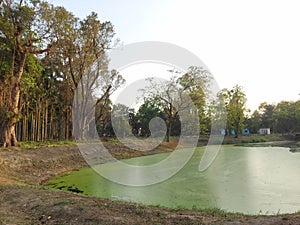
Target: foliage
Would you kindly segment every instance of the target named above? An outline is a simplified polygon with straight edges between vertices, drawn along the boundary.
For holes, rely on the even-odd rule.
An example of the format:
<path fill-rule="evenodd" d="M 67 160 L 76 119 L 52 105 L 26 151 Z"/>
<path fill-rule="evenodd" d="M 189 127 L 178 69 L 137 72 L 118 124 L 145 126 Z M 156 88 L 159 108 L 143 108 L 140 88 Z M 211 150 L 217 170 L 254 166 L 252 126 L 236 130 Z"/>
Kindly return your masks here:
<path fill-rule="evenodd" d="M 244 126 L 244 122 L 246 109 L 245 107 L 246 99 L 246 95 L 243 91 L 242 89 L 239 85 L 235 85 L 232 90 L 223 89 L 221 93 L 222 93 L 225 102 L 225 106 L 227 111 L 227 129 L 231 130 L 235 130 L 236 134 L 236 137 L 238 137 L 238 134 Z"/>
<path fill-rule="evenodd" d="M 162 113 L 162 118 L 166 121 L 167 127 L 167 132 L 166 139 L 169 143 L 171 134 L 179 135 L 178 129 L 179 131 L 185 127 L 184 133 L 190 132 L 190 136 L 196 130 L 193 126 L 197 124 L 196 117 L 198 116 L 197 120 L 204 121 L 206 116 L 207 116 L 206 111 L 207 85 L 208 87 L 210 79 L 208 70 L 199 67 L 195 67 L 191 66 L 185 74 L 183 74 L 175 69 L 168 70 L 171 74 L 169 80 L 160 81 L 152 79 L 148 79 L 150 85 L 143 90 L 145 98 L 154 100 L 159 106 Z M 182 126 L 177 122 L 185 120 L 185 126 Z M 206 127 L 200 130 L 207 130 Z"/>
<path fill-rule="evenodd" d="M 136 113 L 135 120 L 135 133 L 140 136 L 144 136 L 147 137 L 151 135 L 149 128 L 149 124 L 151 120 L 152 119 L 156 117 L 163 117 L 163 113 L 160 107 L 159 102 L 155 101 L 155 99 L 145 99 L 144 103 L 140 106 L 138 112 Z"/>
<path fill-rule="evenodd" d="M 5 146 L 18 145 L 17 139 L 39 141 L 47 139 L 68 139 L 74 137 L 72 122 L 72 103 L 74 95 L 78 86 L 83 85 L 82 76 L 86 76 L 85 83 L 90 85 L 89 90 L 85 89 L 87 97 L 91 97 L 94 88 L 99 88 L 98 96 L 92 96 L 93 98 L 98 97 L 100 102 L 108 101 L 109 97 L 124 81 L 118 71 L 109 71 L 107 67 L 108 60 L 105 56 L 106 50 L 110 48 L 110 44 L 114 34 L 112 23 L 99 21 L 97 14 L 93 12 L 81 21 L 61 6 L 56 7 L 44 1 L 36 0 L 14 0 L 12 1 L 0 1 L 0 110 L 0 125 L 2 129 L 0 133 L 0 140 Z M 84 130 L 89 125 L 89 120 L 82 119 L 79 124 Z"/>
<path fill-rule="evenodd" d="M 282 101 L 277 104 L 269 104 L 265 102 L 260 104 L 259 108 L 253 112 L 251 116 L 247 118 L 247 125 L 254 134 L 261 128 L 270 128 L 272 133 L 291 133 L 300 132 L 300 100 L 294 102 L 292 101 Z"/>
<path fill-rule="evenodd" d="M 29 141 L 27 142 L 20 142 L 20 147 L 23 148 L 30 148 L 45 147 L 62 146 L 76 146 L 76 142 L 72 141 L 52 141 L 36 142 Z"/>
<path fill-rule="evenodd" d="M 1 122 L 2 131 L 1 136 L 4 146 L 18 146 L 15 132 L 17 123 L 20 117 L 20 113 L 22 109 L 21 94 L 21 90 L 27 83 L 32 85 L 34 82 L 33 76 L 37 75 L 40 71 L 37 61 L 32 55 L 42 55 L 48 52 L 55 45 L 57 38 L 54 34 L 54 28 L 56 25 L 54 18 L 51 16 L 57 9 L 48 3 L 37 0 L 31 0 L 25 1 L 22 0 L 18 1 L 1 1 L 0 15 L 1 45 L 1 56 L 5 66 L 5 70 L 2 70 L 1 80 L 2 84 L 0 85 L 2 94 L 0 102 L 0 106 L 6 105 L 7 111 L 12 112 L 14 116 L 7 118 Z"/>

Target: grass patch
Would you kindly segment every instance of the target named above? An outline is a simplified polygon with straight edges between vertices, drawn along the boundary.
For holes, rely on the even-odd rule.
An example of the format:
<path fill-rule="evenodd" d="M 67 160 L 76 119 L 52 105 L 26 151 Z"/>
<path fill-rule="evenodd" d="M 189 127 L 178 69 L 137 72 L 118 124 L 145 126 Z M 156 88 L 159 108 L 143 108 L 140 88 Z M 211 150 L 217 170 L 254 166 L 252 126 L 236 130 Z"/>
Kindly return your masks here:
<path fill-rule="evenodd" d="M 46 147 L 63 146 L 76 146 L 76 142 L 74 141 L 49 141 L 39 142 L 30 141 L 26 142 L 19 142 L 20 147 L 23 148 L 29 148 Z"/>
<path fill-rule="evenodd" d="M 286 137 L 282 135 L 275 134 L 267 135 L 252 134 L 248 135 L 239 135 L 238 139 L 233 136 L 224 136 L 223 145 L 237 145 L 251 143 L 273 142 L 276 141 L 288 141 L 287 137 Z"/>
<path fill-rule="evenodd" d="M 122 153 L 116 156 L 117 159 L 126 159 L 131 157 L 131 154 L 127 152 L 123 152 L 125 153 Z"/>
<path fill-rule="evenodd" d="M 137 214 L 135 215 L 141 215 L 145 212 L 144 211 L 143 209 L 137 209 L 135 213 Z"/>

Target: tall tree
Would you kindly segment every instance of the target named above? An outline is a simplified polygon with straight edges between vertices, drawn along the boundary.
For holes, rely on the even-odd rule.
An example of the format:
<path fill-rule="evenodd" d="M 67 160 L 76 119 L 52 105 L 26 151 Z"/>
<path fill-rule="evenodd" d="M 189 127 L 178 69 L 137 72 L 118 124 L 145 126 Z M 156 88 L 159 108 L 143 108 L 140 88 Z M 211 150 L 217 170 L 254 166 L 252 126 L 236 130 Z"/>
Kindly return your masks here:
<path fill-rule="evenodd" d="M 257 110 L 255 110 L 252 114 L 252 115 L 246 118 L 245 122 L 245 126 L 248 127 L 251 133 L 256 133 L 260 130 L 259 129 L 263 127 L 262 125 L 262 121 L 260 112 Z"/>
<path fill-rule="evenodd" d="M 190 123 L 195 123 L 194 119 L 195 119 L 194 115 L 199 115 L 198 111 L 200 112 L 205 106 L 205 88 L 209 81 L 209 74 L 207 70 L 200 67 L 190 67 L 187 72 L 180 76 L 181 72 L 179 72 L 174 69 L 168 70 L 171 74 L 170 79 L 166 81 L 158 81 L 153 79 L 149 79 L 150 85 L 144 90 L 145 96 L 151 98 L 160 103 L 160 107 L 165 115 L 167 126 L 167 130 L 166 141 L 169 142 L 172 131 L 172 127 L 177 119 L 180 113 L 189 110 L 190 115 L 189 118 L 185 118 L 186 123 L 189 119 Z M 187 123 L 184 127 L 188 128 Z M 190 132 L 187 130 L 183 132 Z"/>
<path fill-rule="evenodd" d="M 204 69 L 205 68 L 195 66 L 191 66 L 186 73 L 181 76 L 178 80 L 179 84 L 183 87 L 184 92 L 188 93 L 189 96 L 193 102 L 196 107 L 197 113 L 199 117 L 200 127 L 200 134 L 206 134 L 209 132 L 210 120 L 208 101 L 210 82 L 212 78 L 208 70 Z"/>
<path fill-rule="evenodd" d="M 262 102 L 259 107 L 259 111 L 261 118 L 261 126 L 267 128 L 271 128 L 271 130 L 272 132 L 274 128 L 273 126 L 274 122 L 273 119 L 274 121 L 273 113 L 274 115 L 275 105 L 273 104 L 269 104 L 265 102 Z"/>
<path fill-rule="evenodd" d="M 71 96 L 65 105 L 65 109 L 71 109 L 73 97 L 74 97 L 73 107 L 81 107 L 82 111 L 80 114 L 75 115 L 79 116 L 76 121 L 74 130 L 78 131 L 87 129 L 94 115 L 87 115 L 92 106 L 93 99 L 96 95 L 99 98 L 97 104 L 103 104 L 118 87 L 124 83 L 124 80 L 117 70 L 108 71 L 108 65 L 109 59 L 105 56 L 106 50 L 110 48 L 111 42 L 114 35 L 113 27 L 110 22 L 102 22 L 98 19 L 98 15 L 93 12 L 83 20 L 79 21 L 73 18 L 71 14 L 64 15 L 70 22 L 65 24 L 65 29 L 59 32 L 61 39 L 57 48 L 59 58 L 59 62 L 63 69 L 62 72 L 63 79 L 69 92 L 69 96 Z M 63 32 L 65 30 L 69 31 L 67 33 Z M 69 117 L 66 121 L 71 121 Z M 80 133 L 84 135 L 85 131 Z M 95 94 L 96 89 L 98 93 Z"/>
<path fill-rule="evenodd" d="M 55 10 L 55 8 L 47 3 L 36 0 L 30 0 L 26 1 L 22 0 L 18 1 L 11 1 L 8 0 L 0 2 L 0 11 L 1 43 L 1 50 L 6 50 L 7 55 L 6 60 L 8 60 L 10 65 L 3 80 L 6 85 L 0 85 L 4 90 L 2 91 L 7 94 L 5 108 L 6 106 L 6 113 L 2 121 L 2 141 L 4 146 L 17 146 L 18 143 L 15 132 L 15 126 L 20 117 L 20 108 L 21 82 L 29 55 L 33 54 L 36 55 L 45 53 L 49 51 L 51 47 L 55 44 L 57 40 L 53 34 L 53 28 L 56 24 L 57 21 L 51 16 Z"/>
<path fill-rule="evenodd" d="M 245 115 L 246 110 L 245 106 L 246 102 L 246 96 L 242 89 L 239 85 L 235 85 L 231 90 L 223 89 L 222 91 L 224 99 L 227 112 L 227 129 L 231 129 L 235 130 L 235 137 L 237 138 L 239 134 L 244 125 Z"/>
<path fill-rule="evenodd" d="M 144 103 L 140 106 L 136 114 L 135 118 L 136 126 L 135 125 L 136 134 L 141 136 L 145 136 L 147 137 L 151 135 L 150 129 L 149 128 L 150 120 L 156 117 L 163 117 L 163 113 L 159 105 L 159 103 L 152 99 L 145 99 Z"/>
<path fill-rule="evenodd" d="M 105 56 L 105 52 L 109 47 L 114 34 L 113 27 L 110 22 L 100 22 L 96 13 L 92 13 L 83 20 L 80 20 L 62 7 L 57 7 L 39 0 L 5 0 L 0 2 L 0 86 L 0 124 L 1 128 L 0 141 L 4 146 L 14 146 L 18 145 L 16 134 L 16 123 L 19 139 L 42 140 L 49 138 L 56 138 L 67 139 L 72 136 L 72 101 L 78 86 L 82 88 L 81 94 L 85 93 L 90 97 L 91 89 L 87 93 L 85 87 L 98 88 L 101 92 L 100 100 L 108 99 L 110 94 L 124 81 L 117 71 L 107 71 L 108 60 Z M 45 67 L 36 74 L 38 68 L 33 66 L 35 60 L 36 64 Z M 86 121 L 82 127 L 86 127 L 88 122 Z M 85 74 L 87 78 L 82 79 Z M 23 116 L 21 121 L 21 112 Z"/>
<path fill-rule="evenodd" d="M 297 117 L 299 114 L 298 109 L 299 111 L 299 104 L 295 104 L 295 102 L 287 101 L 281 101 L 281 102 L 277 104 L 273 115 L 275 123 L 276 131 L 282 133 L 292 133 L 296 131 L 297 131 L 297 122 L 299 121 Z"/>

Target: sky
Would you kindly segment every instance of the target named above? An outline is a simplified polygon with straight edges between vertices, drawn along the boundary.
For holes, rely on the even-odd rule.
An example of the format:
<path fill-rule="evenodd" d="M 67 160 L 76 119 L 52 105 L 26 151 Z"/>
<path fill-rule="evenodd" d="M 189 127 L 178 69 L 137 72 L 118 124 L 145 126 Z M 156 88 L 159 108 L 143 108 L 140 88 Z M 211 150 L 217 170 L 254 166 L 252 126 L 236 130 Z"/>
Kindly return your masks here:
<path fill-rule="evenodd" d="M 253 111 L 263 102 L 276 103 L 282 100 L 298 100 L 300 91 L 300 25 L 300 2 L 296 0 L 254 0 L 250 1 L 238 0 L 156 0 L 149 1 L 143 0 L 86 0 L 82 1 L 68 0 L 49 0 L 50 3 L 63 6 L 82 19 L 93 11 L 97 12 L 101 21 L 111 21 L 114 26 L 117 38 L 119 38 L 124 45 L 136 42 L 145 41 L 162 41 L 178 45 L 194 53 L 203 61 L 215 78 L 220 88 L 231 88 L 238 83 L 243 87 L 247 97 L 247 107 Z"/>

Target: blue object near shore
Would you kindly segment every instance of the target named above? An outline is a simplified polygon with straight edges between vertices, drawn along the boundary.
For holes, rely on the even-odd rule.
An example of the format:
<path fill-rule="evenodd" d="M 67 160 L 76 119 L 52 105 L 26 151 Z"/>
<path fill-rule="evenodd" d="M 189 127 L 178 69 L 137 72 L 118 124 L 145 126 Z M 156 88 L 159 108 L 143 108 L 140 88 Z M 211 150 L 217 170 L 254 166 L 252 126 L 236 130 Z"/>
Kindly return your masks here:
<path fill-rule="evenodd" d="M 242 134 L 245 135 L 249 135 L 250 134 L 250 130 L 247 128 L 246 128 L 242 130 Z"/>

